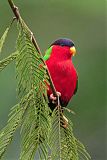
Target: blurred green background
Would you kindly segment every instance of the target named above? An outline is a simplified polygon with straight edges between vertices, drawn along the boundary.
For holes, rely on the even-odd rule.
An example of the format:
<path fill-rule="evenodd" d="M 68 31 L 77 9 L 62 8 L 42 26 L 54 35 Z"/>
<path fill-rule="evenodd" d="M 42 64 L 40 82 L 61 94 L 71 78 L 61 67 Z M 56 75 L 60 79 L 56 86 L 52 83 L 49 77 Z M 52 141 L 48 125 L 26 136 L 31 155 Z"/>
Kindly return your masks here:
<path fill-rule="evenodd" d="M 105 84 L 106 82 L 105 77 L 106 73 L 105 71 L 106 57 L 105 53 L 106 49 L 105 34 L 105 28 L 106 14 L 105 8 L 106 2 L 102 0 L 38 0 L 13 0 L 19 8 L 22 16 L 27 23 L 30 28 L 33 32 L 43 53 L 52 41 L 60 37 L 66 37 L 72 39 L 75 43 L 77 51 L 77 55 L 72 59 L 77 69 L 79 77 L 79 87 L 78 92 L 69 105 L 69 108 L 76 112 L 76 115 L 69 114 L 74 125 L 74 132 L 76 136 L 82 141 L 87 148 L 92 157 L 92 160 L 107 160 L 106 153 L 106 93 Z M 5 126 L 10 108 L 18 102 L 17 98 L 16 89 L 15 69 L 14 63 L 12 63 L 0 73 L 0 129 Z M 0 37 L 5 29 L 9 24 L 13 16 L 13 14 L 6 0 L 0 2 Z M 6 43 L 5 47 L 0 58 L 2 59 L 8 55 L 15 50 L 15 43 L 17 35 L 16 23 L 15 22 L 9 33 Z M 6 160 L 18 160 L 20 149 L 20 137 L 18 132 L 14 138 L 15 141 L 10 145 L 4 158 Z"/>

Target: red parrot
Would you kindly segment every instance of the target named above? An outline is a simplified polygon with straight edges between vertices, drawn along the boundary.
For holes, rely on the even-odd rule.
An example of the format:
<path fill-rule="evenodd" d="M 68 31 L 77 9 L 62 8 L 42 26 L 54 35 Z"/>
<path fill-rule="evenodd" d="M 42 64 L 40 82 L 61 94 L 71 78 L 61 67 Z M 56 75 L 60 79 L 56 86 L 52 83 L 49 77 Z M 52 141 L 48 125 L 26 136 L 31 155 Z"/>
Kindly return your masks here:
<path fill-rule="evenodd" d="M 67 105 L 71 98 L 76 92 L 77 91 L 78 79 L 77 73 L 75 68 L 72 62 L 72 56 L 75 55 L 76 51 L 74 44 L 72 40 L 63 38 L 64 39 L 59 39 L 52 43 L 48 49 L 47 50 L 45 54 L 44 59 L 48 68 L 49 71 L 54 85 L 57 91 L 61 93 L 60 100 L 61 106 L 63 107 L 67 106 Z M 50 98 L 52 94 L 51 88 L 49 87 L 48 93 L 49 101 L 49 105 L 52 111 L 55 107 L 55 106 L 52 102 L 52 98 Z"/>

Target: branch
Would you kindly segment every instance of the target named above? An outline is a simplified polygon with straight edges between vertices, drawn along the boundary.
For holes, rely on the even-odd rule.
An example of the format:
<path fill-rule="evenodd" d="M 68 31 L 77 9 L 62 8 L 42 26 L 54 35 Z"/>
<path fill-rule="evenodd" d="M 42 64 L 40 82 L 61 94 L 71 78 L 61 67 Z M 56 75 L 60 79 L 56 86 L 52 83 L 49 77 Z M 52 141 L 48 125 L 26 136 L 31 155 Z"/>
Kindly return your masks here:
<path fill-rule="evenodd" d="M 12 0 L 8 0 L 8 2 L 16 18 L 19 22 L 20 24 L 21 22 L 21 17 L 18 7 L 16 6 L 15 5 Z M 50 87 L 51 87 L 54 97 L 55 95 L 58 99 L 58 95 L 54 85 L 52 81 L 52 80 L 51 76 L 47 67 L 46 66 L 48 76 L 49 76 Z M 33 34 L 29 28 L 28 28 L 31 33 L 31 40 L 39 54 L 42 55 L 42 54 L 39 47 Z M 45 62 L 44 60 L 44 64 L 47 66 Z M 28 27 L 27 24 L 26 26 Z"/>

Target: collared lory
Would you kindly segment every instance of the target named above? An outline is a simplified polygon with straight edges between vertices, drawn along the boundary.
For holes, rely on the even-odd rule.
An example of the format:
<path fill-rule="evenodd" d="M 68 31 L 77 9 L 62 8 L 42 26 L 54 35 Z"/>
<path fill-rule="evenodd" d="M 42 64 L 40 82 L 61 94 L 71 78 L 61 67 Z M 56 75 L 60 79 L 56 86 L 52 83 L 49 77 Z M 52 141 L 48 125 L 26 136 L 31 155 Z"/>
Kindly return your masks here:
<path fill-rule="evenodd" d="M 72 62 L 72 56 L 74 56 L 76 52 L 76 50 L 73 41 L 69 39 L 65 39 L 59 39 L 52 43 L 48 49 L 47 50 L 45 54 L 44 59 L 48 68 L 49 71 L 54 85 L 57 91 L 61 94 L 60 99 L 61 106 L 63 107 L 67 106 L 67 105 L 71 98 L 76 92 L 77 90 L 78 78 L 76 70 Z M 49 88 L 48 93 L 49 101 L 49 105 L 52 111 L 55 107 L 55 104 L 52 103 L 52 97 L 54 100 L 54 96 L 52 96 L 52 91 L 51 90 L 50 85 Z"/>

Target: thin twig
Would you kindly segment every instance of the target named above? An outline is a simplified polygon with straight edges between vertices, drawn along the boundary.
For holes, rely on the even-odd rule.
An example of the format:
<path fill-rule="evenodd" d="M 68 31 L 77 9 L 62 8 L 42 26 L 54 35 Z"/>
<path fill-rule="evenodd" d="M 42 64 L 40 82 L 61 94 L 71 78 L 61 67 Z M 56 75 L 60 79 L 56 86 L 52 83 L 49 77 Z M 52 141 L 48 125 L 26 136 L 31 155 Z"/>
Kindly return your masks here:
<path fill-rule="evenodd" d="M 9 27 L 11 27 L 13 23 L 16 19 L 16 17 L 13 17 L 12 21 L 11 22 Z"/>
<path fill-rule="evenodd" d="M 12 0 L 8 0 L 8 2 L 16 18 L 19 22 L 20 24 L 21 22 L 21 17 L 18 7 L 16 6 L 15 5 Z M 57 92 L 53 83 L 51 76 L 49 72 L 48 67 L 46 67 L 48 76 L 49 76 L 50 87 L 51 87 L 54 97 L 55 96 L 58 98 Z M 29 28 L 28 28 L 31 33 L 32 37 L 31 40 L 39 54 L 42 55 L 42 54 L 39 47 L 33 34 Z M 44 63 L 46 66 L 45 60 Z"/>

